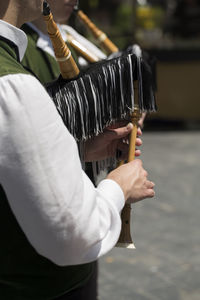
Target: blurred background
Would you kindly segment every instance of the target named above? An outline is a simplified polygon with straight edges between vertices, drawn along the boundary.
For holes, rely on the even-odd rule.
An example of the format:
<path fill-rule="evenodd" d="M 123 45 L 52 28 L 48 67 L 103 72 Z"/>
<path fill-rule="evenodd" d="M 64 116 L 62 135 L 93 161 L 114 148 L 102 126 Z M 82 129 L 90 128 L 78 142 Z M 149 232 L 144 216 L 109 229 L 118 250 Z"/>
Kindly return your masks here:
<path fill-rule="evenodd" d="M 200 137 L 199 133 L 200 127 L 200 0 L 86 0 L 82 0 L 79 5 L 98 27 L 106 33 L 109 37 L 121 50 L 134 43 L 137 43 L 156 59 L 157 87 L 156 95 L 157 99 L 158 112 L 148 115 L 144 123 L 143 136 L 142 159 L 151 179 L 156 183 L 156 197 L 133 205 L 131 226 L 133 239 L 136 246 L 136 251 L 115 248 L 99 261 L 99 299 L 104 300 L 113 299 L 126 300 L 130 299 L 141 300 L 200 300 L 200 294 L 200 184 Z M 86 29 L 73 17 L 70 22 L 84 35 L 96 44 L 96 42 Z"/>

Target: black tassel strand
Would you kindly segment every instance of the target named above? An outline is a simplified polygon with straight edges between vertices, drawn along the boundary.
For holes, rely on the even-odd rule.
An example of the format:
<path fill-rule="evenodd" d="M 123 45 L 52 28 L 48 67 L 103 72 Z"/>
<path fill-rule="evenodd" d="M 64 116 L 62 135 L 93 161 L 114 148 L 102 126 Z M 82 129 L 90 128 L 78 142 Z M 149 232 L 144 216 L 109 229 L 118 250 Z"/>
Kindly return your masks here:
<path fill-rule="evenodd" d="M 54 102 L 64 122 L 68 129 L 75 138 L 78 141 L 87 139 L 102 132 L 104 128 L 113 122 L 129 116 L 134 109 L 133 82 L 137 58 L 134 54 L 129 54 L 111 60 L 98 63 L 80 74 L 76 79 L 68 81 L 62 79 L 61 77 L 57 80 L 47 85 L 47 90 Z"/>
<path fill-rule="evenodd" d="M 132 53 L 130 50 L 125 53 L 112 59 L 99 62 L 94 64 L 86 70 L 80 73 L 78 77 L 69 81 L 64 80 L 60 77 L 54 82 L 47 84 L 47 90 L 54 102 L 66 126 L 77 141 L 83 141 L 102 132 L 105 127 L 118 120 L 125 118 L 129 118 L 130 114 L 134 111 L 134 95 L 133 82 L 138 79 L 139 87 L 139 107 L 141 112 L 145 111 L 149 112 L 156 111 L 155 99 L 151 71 L 149 67 L 141 57 Z"/>

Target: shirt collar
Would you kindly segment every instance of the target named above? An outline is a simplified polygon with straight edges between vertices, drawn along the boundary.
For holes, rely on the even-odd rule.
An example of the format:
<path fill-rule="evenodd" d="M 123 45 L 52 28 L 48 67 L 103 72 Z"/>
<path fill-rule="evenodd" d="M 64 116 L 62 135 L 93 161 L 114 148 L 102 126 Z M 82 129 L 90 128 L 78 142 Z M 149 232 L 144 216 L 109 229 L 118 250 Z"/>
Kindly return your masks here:
<path fill-rule="evenodd" d="M 0 20 L 0 36 L 2 36 L 4 38 L 9 40 L 17 46 L 19 53 L 19 58 L 21 62 L 23 58 L 27 47 L 27 39 L 26 35 L 23 31 L 16 27 L 2 20 Z"/>
<path fill-rule="evenodd" d="M 45 34 L 41 31 L 32 23 L 27 23 L 30 28 L 36 32 L 38 36 L 36 43 L 36 46 L 49 54 L 54 57 L 54 52 L 52 46 L 51 41 L 48 35 Z"/>
<path fill-rule="evenodd" d="M 36 42 L 37 47 L 48 53 L 52 56 L 55 57 L 54 52 L 51 41 L 48 35 L 42 32 L 32 23 L 27 23 L 38 35 L 37 44 Z M 66 34 L 58 24 L 57 25 L 60 31 L 62 37 L 66 42 Z"/>

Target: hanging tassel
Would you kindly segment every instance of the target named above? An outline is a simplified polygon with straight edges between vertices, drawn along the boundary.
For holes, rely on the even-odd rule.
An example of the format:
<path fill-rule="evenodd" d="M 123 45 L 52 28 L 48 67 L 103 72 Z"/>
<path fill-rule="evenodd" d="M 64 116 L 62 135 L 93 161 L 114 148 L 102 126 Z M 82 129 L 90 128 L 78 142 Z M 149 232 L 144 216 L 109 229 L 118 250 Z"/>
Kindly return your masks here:
<path fill-rule="evenodd" d="M 134 53 L 137 57 L 137 72 L 139 88 L 139 107 L 142 112 L 155 112 L 157 109 L 155 97 L 155 89 L 156 85 L 155 80 L 155 76 L 153 76 L 153 72 L 155 71 L 150 65 L 147 61 L 148 60 L 143 58 L 144 55 L 141 48 L 136 44 L 133 45 L 127 48 L 127 52 L 130 53 Z"/>
<path fill-rule="evenodd" d="M 105 127 L 118 120 L 129 117 L 134 108 L 134 98 L 133 81 L 137 76 L 137 57 L 133 54 L 126 54 L 114 59 L 97 63 L 86 70 L 80 73 L 78 77 L 69 81 L 63 80 L 61 77 L 57 80 L 47 85 L 47 90 L 54 102 L 64 122 L 68 129 L 77 141 L 85 140 L 102 132 Z"/>
<path fill-rule="evenodd" d="M 136 44 L 129 46 L 126 50 L 117 52 L 114 53 L 109 56 L 110 59 L 119 57 L 128 53 L 131 54 L 135 54 L 137 58 L 137 78 L 134 78 L 134 80 L 138 80 L 139 88 L 139 107 L 142 112 L 153 112 L 157 111 L 156 98 L 155 100 L 156 82 L 156 77 L 155 60 L 154 60 Z"/>

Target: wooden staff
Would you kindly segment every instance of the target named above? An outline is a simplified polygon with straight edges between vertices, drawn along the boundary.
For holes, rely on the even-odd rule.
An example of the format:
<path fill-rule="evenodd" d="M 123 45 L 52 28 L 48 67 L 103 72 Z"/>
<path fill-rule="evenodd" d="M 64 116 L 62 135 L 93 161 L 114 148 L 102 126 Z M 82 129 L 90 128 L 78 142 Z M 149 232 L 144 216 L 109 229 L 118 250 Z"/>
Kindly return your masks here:
<path fill-rule="evenodd" d="M 64 79 L 71 79 L 77 77 L 80 71 L 75 62 L 71 54 L 71 52 L 64 41 L 54 20 L 53 21 L 53 16 L 50 10 L 50 8 L 47 2 L 43 0 L 43 14 L 44 20 L 46 24 L 48 33 L 53 45 L 55 55 L 60 67 L 61 74 Z"/>
<path fill-rule="evenodd" d="M 119 50 L 117 46 L 112 43 L 112 42 L 103 31 L 102 31 L 88 18 L 86 14 L 84 14 L 82 10 L 78 10 L 77 13 L 77 15 L 89 29 L 93 35 L 104 49 L 107 53 L 107 54 L 111 54 L 118 51 Z"/>

